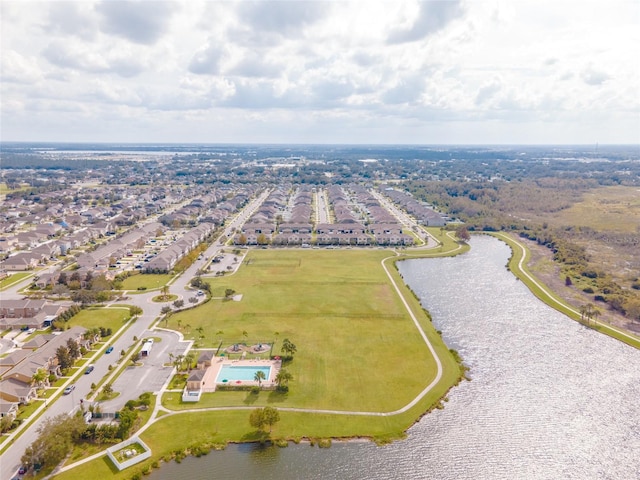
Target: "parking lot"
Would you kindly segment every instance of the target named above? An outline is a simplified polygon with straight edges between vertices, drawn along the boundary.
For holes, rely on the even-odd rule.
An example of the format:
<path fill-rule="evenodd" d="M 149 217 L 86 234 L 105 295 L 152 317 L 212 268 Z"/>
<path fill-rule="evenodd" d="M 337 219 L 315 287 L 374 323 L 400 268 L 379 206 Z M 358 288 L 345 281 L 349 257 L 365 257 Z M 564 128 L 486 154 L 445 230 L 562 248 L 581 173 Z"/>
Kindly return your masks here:
<path fill-rule="evenodd" d="M 134 366 L 130 363 L 113 383 L 112 387 L 115 392 L 120 392 L 120 396 L 100 404 L 103 412 L 114 412 L 122 408 L 129 399 L 137 399 L 143 392 L 158 392 L 171 375 L 173 367 L 164 365 L 170 363 L 169 353 L 175 356 L 185 353 L 188 342 L 180 342 L 177 334 L 159 330 L 148 332 L 146 338 L 153 337 L 155 340 L 149 356 L 140 358 L 138 366 Z"/>

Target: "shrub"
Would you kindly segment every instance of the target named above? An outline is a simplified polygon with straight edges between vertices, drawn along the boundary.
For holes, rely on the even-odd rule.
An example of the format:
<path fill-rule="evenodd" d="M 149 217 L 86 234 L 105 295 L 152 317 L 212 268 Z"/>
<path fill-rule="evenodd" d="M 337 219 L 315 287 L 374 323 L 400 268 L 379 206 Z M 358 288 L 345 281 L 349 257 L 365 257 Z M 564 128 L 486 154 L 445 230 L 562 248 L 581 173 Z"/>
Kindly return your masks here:
<path fill-rule="evenodd" d="M 583 292 L 590 294 L 592 294 L 594 293 L 594 289 L 591 287 L 585 287 L 583 290 Z"/>

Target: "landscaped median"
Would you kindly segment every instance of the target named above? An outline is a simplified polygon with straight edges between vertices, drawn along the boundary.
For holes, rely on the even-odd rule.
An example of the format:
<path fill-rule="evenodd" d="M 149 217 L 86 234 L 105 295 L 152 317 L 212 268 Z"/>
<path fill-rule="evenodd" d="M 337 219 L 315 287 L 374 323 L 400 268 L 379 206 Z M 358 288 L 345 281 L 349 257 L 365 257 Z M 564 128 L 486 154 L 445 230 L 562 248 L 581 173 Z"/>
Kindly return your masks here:
<path fill-rule="evenodd" d="M 61 474 L 59 478 L 128 478 L 163 458 L 170 458 L 176 451 L 208 449 L 231 442 L 259 441 L 265 437 L 248 423 L 251 410 L 265 406 L 276 407 L 280 413 L 280 420 L 273 428 L 270 438 L 296 441 L 305 438 L 368 438 L 381 442 L 402 438 L 406 429 L 432 408 L 440 407 L 440 401 L 464 373 L 462 366 L 444 344 L 415 296 L 405 285 L 391 262 L 389 250 L 291 250 L 283 251 L 257 250 L 249 253 L 236 275 L 208 280 L 214 289 L 231 289 L 243 295 L 241 301 L 221 300 L 211 301 L 195 309 L 175 314 L 168 321 L 168 327 L 199 338 L 204 347 L 215 349 L 219 344 L 230 345 L 247 340 L 249 344 L 275 342 L 273 355 L 281 355 L 280 349 L 285 338 L 297 345 L 297 353 L 284 366 L 293 375 L 288 392 L 264 391 L 259 393 L 232 391 L 203 394 L 199 403 L 182 404 L 180 392 L 166 392 L 162 398 L 163 407 L 169 408 L 139 436 L 152 449 L 152 458 L 127 471 L 114 473 L 107 460 L 98 459 Z"/>

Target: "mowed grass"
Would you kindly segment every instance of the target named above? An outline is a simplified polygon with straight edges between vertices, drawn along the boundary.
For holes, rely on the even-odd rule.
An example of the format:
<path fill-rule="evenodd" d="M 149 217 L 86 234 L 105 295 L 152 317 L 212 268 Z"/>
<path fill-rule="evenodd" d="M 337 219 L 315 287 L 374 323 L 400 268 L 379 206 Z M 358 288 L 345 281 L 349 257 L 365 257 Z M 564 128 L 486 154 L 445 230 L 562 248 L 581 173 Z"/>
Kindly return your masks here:
<path fill-rule="evenodd" d="M 237 342 L 255 343 L 276 341 L 274 354 L 279 354 L 283 339 L 287 338 L 296 345 L 298 350 L 293 361 L 285 366 L 294 376 L 288 396 L 281 398 L 283 406 L 354 411 L 387 412 L 400 408 L 412 400 L 435 377 L 436 368 L 434 360 L 380 264 L 382 259 L 389 256 L 390 251 L 315 251 L 269 251 L 257 250 L 249 253 L 237 274 L 209 280 L 213 290 L 230 288 L 243 295 L 241 302 L 213 300 L 197 308 L 174 315 L 169 320 L 167 327 L 186 332 L 185 326 L 190 325 L 188 336 L 199 336 L 197 328 L 202 326 L 204 334 L 203 344 L 216 348 L 222 336 L 224 347 Z M 237 404 L 238 397 L 218 392 L 222 403 L 228 398 L 230 405 Z M 415 310 L 431 328 L 423 311 L 417 306 Z"/>
<path fill-rule="evenodd" d="M 125 290 L 136 290 L 139 288 L 144 288 L 148 290 L 160 288 L 168 283 L 172 276 L 168 274 L 136 274 L 125 279 L 122 283 L 122 288 Z"/>
<path fill-rule="evenodd" d="M 89 308 L 81 310 L 78 314 L 71 318 L 67 324 L 68 327 L 77 326 L 81 326 L 89 329 L 97 327 L 111 328 L 114 333 L 130 318 L 129 308 L 124 307 L 118 308 Z"/>
<path fill-rule="evenodd" d="M 32 272 L 18 272 L 16 273 L 12 273 L 8 276 L 0 281 L 0 290 L 19 282 L 24 279 L 32 275 Z"/>
<path fill-rule="evenodd" d="M 386 261 L 390 272 L 442 361 L 443 378 L 413 407 L 402 413 L 393 412 L 413 400 L 434 379 L 436 372 L 434 361 L 379 263 L 390 251 L 373 251 L 256 251 L 249 254 L 246 265 L 235 275 L 211 280 L 215 290 L 231 288 L 244 295 L 241 302 L 213 300 L 195 309 L 172 316 L 169 325 L 177 329 L 177 322 L 205 329 L 207 341 L 218 343 L 218 331 L 223 330 L 226 344 L 243 340 L 242 332 L 247 331 L 249 339 L 278 338 L 276 352 L 285 337 L 297 344 L 298 352 L 288 368 L 294 375 L 288 394 L 263 391 L 256 395 L 245 392 L 219 392 L 205 395 L 200 403 L 188 403 L 187 408 L 226 407 L 244 407 L 240 410 L 180 412 L 162 417 L 140 436 L 152 450 L 152 459 L 119 473 L 105 455 L 55 477 L 66 480 L 97 478 L 126 479 L 173 452 L 200 445 L 256 441 L 262 436 L 248 423 L 251 409 L 267 404 L 279 408 L 281 420 L 273 427 L 271 438 L 296 440 L 304 438 L 372 438 L 382 442 L 402 438 L 407 429 L 442 398 L 461 376 L 461 370 L 415 297 L 403 284 L 391 261 Z M 357 411 L 392 412 L 387 415 L 358 415 L 287 411 L 286 407 Z M 178 392 L 164 394 L 163 404 L 171 409 L 182 410 Z"/>

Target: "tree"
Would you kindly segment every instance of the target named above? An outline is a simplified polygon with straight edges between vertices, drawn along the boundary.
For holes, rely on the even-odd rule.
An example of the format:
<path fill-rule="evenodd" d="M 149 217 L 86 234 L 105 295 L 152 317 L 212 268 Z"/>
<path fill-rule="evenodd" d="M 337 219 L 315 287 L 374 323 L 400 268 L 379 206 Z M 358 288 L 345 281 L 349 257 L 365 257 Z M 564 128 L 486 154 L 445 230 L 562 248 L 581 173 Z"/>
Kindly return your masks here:
<path fill-rule="evenodd" d="M 180 299 L 173 301 L 173 306 L 176 308 L 180 308 L 184 306 L 184 300 Z M 163 308 L 164 310 L 164 307 Z"/>
<path fill-rule="evenodd" d="M 140 360 L 140 352 L 138 352 L 132 355 L 130 360 L 131 360 L 133 366 L 136 366 L 138 361 Z"/>
<path fill-rule="evenodd" d="M 165 327 L 168 325 L 168 321 L 170 317 L 172 314 L 172 310 L 170 306 L 166 305 L 164 306 L 163 306 L 161 310 L 161 314 L 164 315 Z"/>
<path fill-rule="evenodd" d="M 280 369 L 280 371 L 276 374 L 275 379 L 276 382 L 278 386 L 285 386 L 287 385 L 289 381 L 293 380 L 293 376 L 290 372 L 285 369 Z"/>
<path fill-rule="evenodd" d="M 286 353 L 288 357 L 293 358 L 293 356 L 297 351 L 297 347 L 287 338 L 286 337 L 283 341 L 282 347 L 281 348 L 281 352 Z"/>
<path fill-rule="evenodd" d="M 272 426 L 280 420 L 280 416 L 278 410 L 273 407 L 268 406 L 263 408 L 263 415 L 264 423 L 269 426 L 269 432 L 271 434 Z"/>
<path fill-rule="evenodd" d="M 191 367 L 192 367 L 195 356 L 194 352 L 190 351 L 184 356 L 184 360 L 186 364 L 186 370 L 190 372 Z"/>
<path fill-rule="evenodd" d="M 47 373 L 44 369 L 40 368 L 35 371 L 32 377 L 32 383 L 38 387 L 41 387 L 48 377 Z"/>
<path fill-rule="evenodd" d="M 142 314 L 143 312 L 142 308 L 137 306 L 130 306 L 129 308 L 129 312 L 131 317 L 136 317 Z"/>
<path fill-rule="evenodd" d="M 169 286 L 167 285 L 163 285 L 161 289 L 163 299 L 167 299 L 168 298 L 169 290 Z"/>
<path fill-rule="evenodd" d="M 251 413 L 249 418 L 249 422 L 251 426 L 259 430 L 263 429 L 265 425 L 269 425 L 269 433 L 271 433 L 272 426 L 280 420 L 279 413 L 277 409 L 273 407 L 267 406 L 268 407 L 254 409 Z"/>
<path fill-rule="evenodd" d="M 265 374 L 262 370 L 257 370 L 254 376 L 254 380 L 258 382 L 259 384 L 259 386 L 261 386 L 261 382 L 266 379 L 266 375 Z"/>
<path fill-rule="evenodd" d="M 73 360 L 70 355 L 68 348 L 64 346 L 60 346 L 56 351 L 56 355 L 60 369 L 64 371 L 70 368 L 73 364 Z"/>
<path fill-rule="evenodd" d="M 13 420 L 10 416 L 6 415 L 0 418 L 0 433 L 4 433 L 8 432 L 11 428 L 13 423 Z"/>
<path fill-rule="evenodd" d="M 37 464 L 49 467 L 54 467 L 62 461 L 71 451 L 73 442 L 79 440 L 86 429 L 86 425 L 82 416 L 70 416 L 66 413 L 53 418 L 45 419 L 38 430 L 39 434 L 38 438 L 26 449 L 24 454 L 21 458 L 23 465 L 30 466 Z"/>
<path fill-rule="evenodd" d="M 128 408 L 124 408 L 119 411 L 119 419 L 120 423 L 118 429 L 118 438 L 123 439 L 128 438 L 130 432 L 136 422 L 138 415 L 137 411 Z"/>
<path fill-rule="evenodd" d="M 79 345 L 78 344 L 75 340 L 70 338 L 67 342 L 67 348 L 70 356 L 72 360 L 76 360 L 74 359 L 81 357 Z"/>
<path fill-rule="evenodd" d="M 175 358 L 173 362 L 173 366 L 175 367 L 177 371 L 182 371 L 182 368 L 184 364 L 184 355 L 180 354 L 178 354 Z"/>
<path fill-rule="evenodd" d="M 102 391 L 106 396 L 110 396 L 113 392 L 112 384 L 110 383 L 108 383 L 103 386 Z"/>
<path fill-rule="evenodd" d="M 455 232 L 456 236 L 460 241 L 467 242 L 470 240 L 470 235 L 466 226 L 465 225 L 461 225 L 456 228 Z"/>

